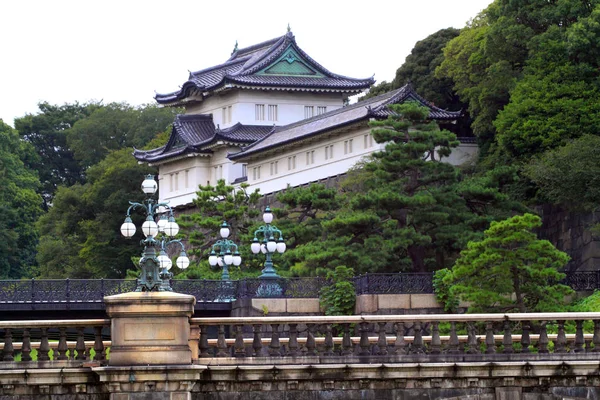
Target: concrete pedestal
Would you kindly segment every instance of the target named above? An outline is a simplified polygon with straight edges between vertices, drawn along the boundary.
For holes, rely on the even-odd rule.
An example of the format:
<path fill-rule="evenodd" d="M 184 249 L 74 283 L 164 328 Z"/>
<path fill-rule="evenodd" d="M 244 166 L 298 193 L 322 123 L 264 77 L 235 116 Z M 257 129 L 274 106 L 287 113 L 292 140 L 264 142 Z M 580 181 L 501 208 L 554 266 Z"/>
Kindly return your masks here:
<path fill-rule="evenodd" d="M 111 320 L 111 342 L 109 366 L 162 365 L 187 365 L 191 364 L 192 355 L 188 342 L 190 331 L 189 318 L 193 315 L 195 300 L 193 296 L 169 292 L 132 292 L 104 298 L 107 314 Z"/>

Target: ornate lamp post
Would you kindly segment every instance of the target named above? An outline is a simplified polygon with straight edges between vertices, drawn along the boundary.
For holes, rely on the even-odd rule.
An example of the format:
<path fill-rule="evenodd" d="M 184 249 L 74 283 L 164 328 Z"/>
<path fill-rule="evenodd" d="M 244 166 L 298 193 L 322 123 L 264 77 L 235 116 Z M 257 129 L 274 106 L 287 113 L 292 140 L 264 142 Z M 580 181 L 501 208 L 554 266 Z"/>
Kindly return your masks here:
<path fill-rule="evenodd" d="M 213 245 L 208 259 L 209 263 L 212 267 L 219 265 L 222 269 L 222 273 L 221 280 L 230 280 L 229 271 L 228 269 L 230 265 L 238 266 L 242 263 L 242 259 L 238 251 L 238 247 L 232 240 L 226 239 L 229 237 L 230 231 L 228 224 L 224 221 L 220 229 L 220 233 L 221 239 L 216 241 Z"/>
<path fill-rule="evenodd" d="M 148 196 L 144 204 L 130 201 L 125 220 L 120 229 L 123 236 L 130 238 L 135 234 L 136 228 L 131 219 L 130 214 L 132 210 L 141 209 L 146 213 L 146 219 L 141 228 L 146 238 L 140 242 L 145 247 L 140 261 L 141 273 L 135 292 L 150 291 L 172 291 L 169 281 L 172 275 L 168 271 L 171 267 L 172 263 L 165 250 L 170 243 L 178 243 L 182 250 L 180 256 L 176 262 L 179 268 L 184 269 L 189 266 L 189 260 L 185 253 L 183 245 L 180 240 L 172 240 L 166 239 L 176 236 L 179 231 L 179 227 L 174 218 L 172 210 L 167 203 L 157 203 L 151 196 L 157 191 L 157 185 L 153 175 L 147 175 L 141 186 L 143 192 Z M 160 219 L 158 225 L 155 221 L 155 217 L 161 207 L 167 209 L 170 217 L 163 215 Z M 159 233 L 163 234 L 161 240 L 156 240 Z"/>
<path fill-rule="evenodd" d="M 255 231 L 253 241 L 251 245 L 251 251 L 255 254 L 261 252 L 266 255 L 266 259 L 262 273 L 259 277 L 261 279 L 274 279 L 279 278 L 279 276 L 274 269 L 271 255 L 275 252 L 284 253 L 286 249 L 286 245 L 284 241 L 282 233 L 276 226 L 272 225 L 273 215 L 268 205 L 263 214 L 263 220 L 265 224 Z M 261 243 L 256 236 L 260 235 L 263 238 Z"/>

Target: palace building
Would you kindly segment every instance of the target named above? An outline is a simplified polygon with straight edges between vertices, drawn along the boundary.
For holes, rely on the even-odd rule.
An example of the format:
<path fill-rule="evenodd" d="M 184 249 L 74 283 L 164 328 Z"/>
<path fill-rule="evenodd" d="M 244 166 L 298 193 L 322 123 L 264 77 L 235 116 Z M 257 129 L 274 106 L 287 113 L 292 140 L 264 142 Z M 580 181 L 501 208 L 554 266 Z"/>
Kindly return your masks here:
<path fill-rule="evenodd" d="M 373 78 L 357 79 L 335 74 L 320 65 L 299 47 L 293 34 L 289 31 L 284 36 L 241 49 L 235 48 L 229 59 L 222 64 L 192 73 L 177 92 L 156 95 L 155 99 L 160 105 L 184 107 L 185 114 L 176 116 L 167 145 L 148 151 L 134 150 L 134 157 L 140 162 L 157 166 L 159 170 L 159 198 L 175 207 L 191 205 L 199 185 L 214 184 L 221 178 L 230 183 L 248 182 L 250 189 L 258 188 L 264 194 L 343 174 L 364 156 L 382 148 L 370 135 L 369 120 L 385 118 L 389 115 L 388 105 L 416 100 L 430 109 L 430 117 L 442 124 L 454 122 L 461 113 L 442 110 L 421 97 L 409 85 L 382 95 L 349 105 L 348 98 L 367 90 L 374 82 Z M 462 144 L 454 150 L 447 161 L 456 165 L 470 160 L 478 149 L 472 138 L 459 138 Z"/>

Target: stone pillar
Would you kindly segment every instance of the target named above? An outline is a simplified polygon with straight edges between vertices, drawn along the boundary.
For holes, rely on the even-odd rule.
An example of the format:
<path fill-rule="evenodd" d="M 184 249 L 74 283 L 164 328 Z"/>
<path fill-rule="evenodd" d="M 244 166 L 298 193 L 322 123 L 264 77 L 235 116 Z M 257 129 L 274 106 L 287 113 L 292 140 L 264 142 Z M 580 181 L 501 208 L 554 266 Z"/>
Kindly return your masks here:
<path fill-rule="evenodd" d="M 193 296 L 169 292 L 131 292 L 118 295 L 105 297 L 106 311 L 111 321 L 111 336 L 112 342 L 108 366 L 165 365 L 190 365 L 192 361 L 192 353 L 189 346 L 190 329 L 189 318 L 193 315 L 195 300 Z"/>

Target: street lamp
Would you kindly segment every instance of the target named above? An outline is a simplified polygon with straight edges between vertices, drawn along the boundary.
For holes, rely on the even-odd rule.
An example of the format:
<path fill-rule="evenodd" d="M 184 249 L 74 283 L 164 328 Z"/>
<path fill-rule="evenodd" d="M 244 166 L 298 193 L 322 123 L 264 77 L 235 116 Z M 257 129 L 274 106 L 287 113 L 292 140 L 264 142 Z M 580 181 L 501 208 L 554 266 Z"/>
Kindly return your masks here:
<path fill-rule="evenodd" d="M 242 259 L 239 253 L 237 245 L 233 241 L 228 239 L 230 232 L 229 226 L 225 220 L 221 226 L 219 234 L 222 237 L 214 243 L 208 259 L 209 263 L 212 267 L 218 266 L 222 267 L 222 273 L 221 280 L 230 280 L 229 269 L 230 265 L 238 266 L 241 265 Z"/>
<path fill-rule="evenodd" d="M 174 218 L 172 208 L 166 203 L 157 203 L 151 196 L 156 193 L 157 185 L 153 175 L 147 175 L 141 186 L 142 191 L 148 196 L 144 204 L 130 201 L 125 220 L 120 229 L 123 236 L 130 238 L 135 234 L 136 228 L 131 219 L 131 211 L 141 208 L 146 215 L 146 219 L 141 228 L 145 238 L 140 243 L 145 246 L 140 262 L 141 274 L 135 291 L 172 291 L 169 281 L 172 275 L 168 272 L 173 264 L 166 253 L 166 247 L 173 243 L 178 243 L 181 247 L 181 253 L 176 262 L 179 268 L 184 269 L 190 265 L 183 245 L 180 240 L 168 239 L 176 236 L 179 231 L 179 227 Z M 158 225 L 155 221 L 155 216 L 163 209 L 168 210 L 169 216 L 161 216 Z M 163 234 L 160 241 L 156 239 L 159 234 Z"/>
<path fill-rule="evenodd" d="M 284 253 L 286 249 L 286 245 L 284 241 L 282 233 L 278 228 L 271 224 L 273 216 L 269 206 L 267 206 L 263 214 L 263 220 L 266 225 L 261 226 L 255 231 L 253 241 L 251 245 L 251 251 L 255 254 L 261 252 L 266 255 L 266 259 L 262 273 L 259 277 L 261 279 L 274 279 L 279 278 L 279 276 L 274 269 L 271 255 L 276 252 L 280 253 Z M 262 241 L 258 240 L 257 236 L 262 236 Z"/>

